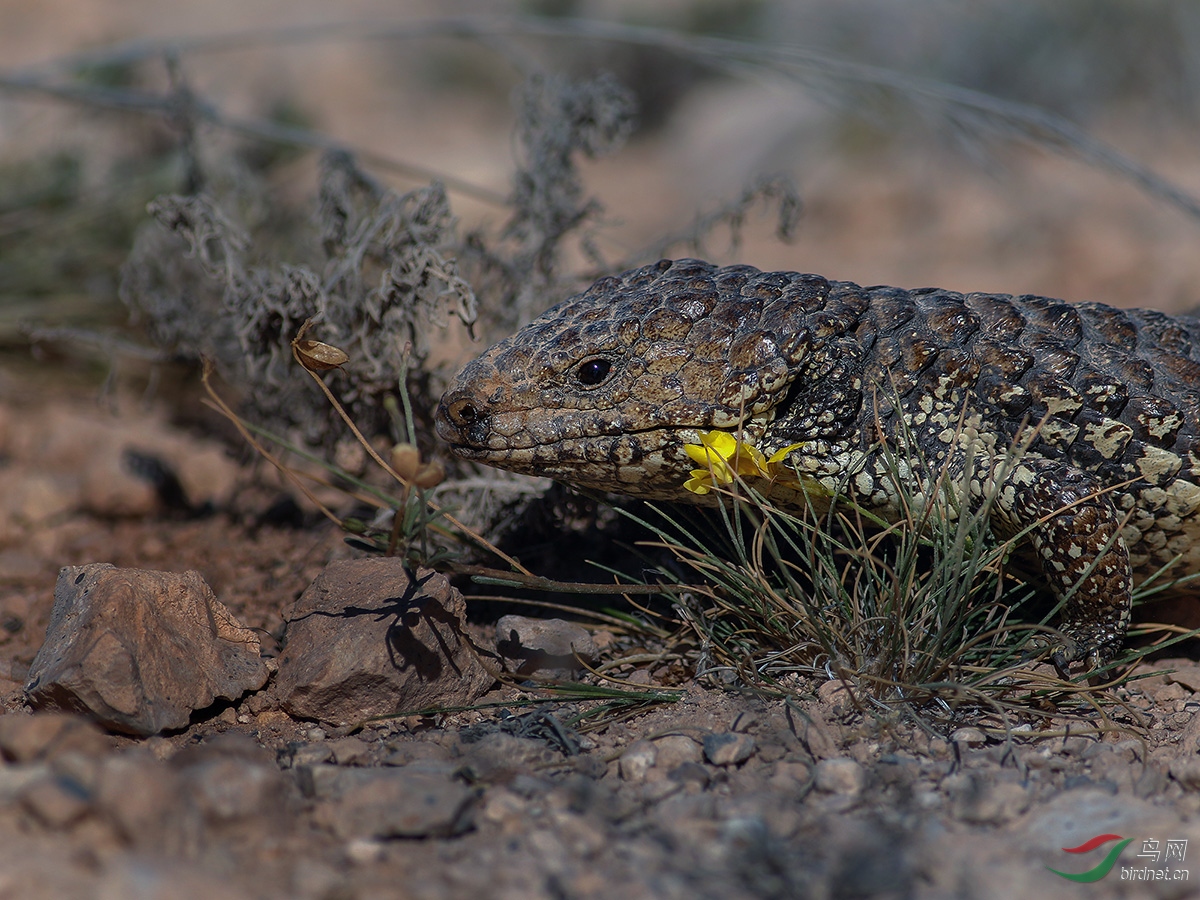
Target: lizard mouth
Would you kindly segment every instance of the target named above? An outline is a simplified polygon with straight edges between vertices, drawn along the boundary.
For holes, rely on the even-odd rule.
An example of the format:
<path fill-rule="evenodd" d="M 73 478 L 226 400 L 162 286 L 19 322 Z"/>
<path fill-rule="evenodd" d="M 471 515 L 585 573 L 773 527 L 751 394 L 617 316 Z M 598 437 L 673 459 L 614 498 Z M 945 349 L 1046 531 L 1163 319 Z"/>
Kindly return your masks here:
<path fill-rule="evenodd" d="M 582 487 L 665 498 L 680 497 L 684 484 L 697 466 L 684 447 L 700 443 L 702 433 L 715 429 L 711 423 L 658 425 L 637 429 L 630 428 L 627 423 L 594 418 L 562 424 L 558 428 L 516 427 L 498 431 L 492 409 L 473 392 L 461 391 L 448 392 L 441 402 L 436 417 L 437 432 L 458 458 L 518 473 L 549 478 Z M 714 427 L 720 431 L 733 431 L 754 445 L 770 419 L 747 416 L 740 424 Z"/>
<path fill-rule="evenodd" d="M 509 431 L 496 429 L 496 417 L 486 404 L 469 395 L 454 395 L 447 393 L 439 406 L 435 420 L 436 431 L 456 455 L 465 459 L 488 462 L 503 467 L 508 459 L 530 458 L 541 466 L 573 461 L 598 463 L 610 456 L 616 464 L 625 464 L 642 454 L 679 441 L 678 434 L 688 432 L 689 428 L 653 426 L 634 430 L 616 421 L 608 422 L 595 418 L 584 424 L 573 422 L 558 428 L 535 428 L 523 423 Z"/>

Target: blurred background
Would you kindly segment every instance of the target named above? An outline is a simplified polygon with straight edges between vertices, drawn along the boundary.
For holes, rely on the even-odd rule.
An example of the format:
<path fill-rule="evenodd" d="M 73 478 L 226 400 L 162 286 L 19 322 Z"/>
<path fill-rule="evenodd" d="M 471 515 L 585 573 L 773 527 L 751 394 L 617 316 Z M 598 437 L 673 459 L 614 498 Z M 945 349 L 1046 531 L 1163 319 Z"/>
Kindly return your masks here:
<path fill-rule="evenodd" d="M 125 265 L 154 196 L 210 189 L 233 199 L 262 259 L 275 266 L 319 257 L 312 228 L 322 149 L 346 149 L 364 173 L 399 194 L 442 180 L 461 242 L 521 242 L 514 204 L 523 176 L 557 158 L 571 168 L 564 196 L 582 216 L 554 246 L 553 268 L 516 314 L 481 313 L 481 336 L 493 338 L 596 274 L 666 254 L 808 271 L 861 283 L 1023 293 L 1179 310 L 1200 304 L 1200 7 L 1183 0 L 774 0 L 533 0 L 489 3 L 413 0 L 206 0 L 167 4 L 141 0 L 0 0 L 0 365 L 10 372 L 47 359 L 60 371 L 108 372 L 116 357 L 162 352 L 161 332 L 130 292 Z M 560 77 L 580 86 L 604 71 L 629 91 L 636 108 L 595 147 L 530 140 L 529 78 Z M 505 300 L 468 272 L 482 310 Z M 443 354 L 450 364 L 472 352 L 460 335 Z M 579 99 L 566 90 L 557 115 Z"/>

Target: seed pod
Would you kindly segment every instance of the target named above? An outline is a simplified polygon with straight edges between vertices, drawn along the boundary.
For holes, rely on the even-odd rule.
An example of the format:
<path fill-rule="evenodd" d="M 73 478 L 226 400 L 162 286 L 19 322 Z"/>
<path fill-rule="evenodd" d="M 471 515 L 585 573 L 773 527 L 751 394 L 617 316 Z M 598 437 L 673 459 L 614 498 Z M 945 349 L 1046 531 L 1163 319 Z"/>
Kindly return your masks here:
<path fill-rule="evenodd" d="M 441 483 L 445 478 L 445 467 L 438 461 L 432 461 L 421 466 L 411 480 L 412 485 L 422 489 L 430 489 Z"/>
<path fill-rule="evenodd" d="M 407 443 L 401 443 L 392 448 L 390 462 L 393 469 L 402 479 L 411 483 L 417 475 L 422 463 L 419 450 L 415 445 Z"/>
<path fill-rule="evenodd" d="M 349 358 L 345 352 L 338 348 L 320 341 L 308 340 L 295 340 L 292 345 L 298 359 L 305 368 L 314 372 L 320 372 L 338 368 L 348 362 Z"/>

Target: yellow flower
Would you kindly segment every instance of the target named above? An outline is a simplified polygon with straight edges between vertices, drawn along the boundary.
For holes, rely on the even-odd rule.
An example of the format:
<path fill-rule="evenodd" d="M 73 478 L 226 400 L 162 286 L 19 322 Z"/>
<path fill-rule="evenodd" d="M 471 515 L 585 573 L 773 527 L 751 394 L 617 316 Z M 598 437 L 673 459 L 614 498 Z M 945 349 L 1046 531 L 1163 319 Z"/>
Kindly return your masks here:
<path fill-rule="evenodd" d="M 795 482 L 796 474 L 786 467 L 787 458 L 793 451 L 803 447 L 802 443 L 792 444 L 773 453 L 769 459 L 753 445 L 739 439 L 732 433 L 721 431 L 711 431 L 700 434 L 700 444 L 688 444 L 683 448 L 691 459 L 703 468 L 693 469 L 684 484 L 685 489 L 699 495 L 709 494 L 714 486 L 731 483 L 736 477 L 749 478 L 753 477 Z"/>
<path fill-rule="evenodd" d="M 739 439 L 731 433 L 722 431 L 710 431 L 700 435 L 701 444 L 689 444 L 684 446 L 685 451 L 693 461 L 704 467 L 691 470 L 690 477 L 684 484 L 685 489 L 700 495 L 709 493 L 715 485 L 729 484 L 737 477 L 775 478 L 788 471 L 784 466 L 787 456 L 803 444 L 794 444 L 777 451 L 768 459 L 756 447 Z"/>
<path fill-rule="evenodd" d="M 686 444 L 684 450 L 694 462 L 705 467 L 692 470 L 689 478 L 684 485 L 685 489 L 697 494 L 708 494 L 714 485 L 730 484 L 736 476 L 752 476 L 765 472 L 765 460 L 760 452 L 752 446 L 739 440 L 731 433 L 720 431 L 710 431 L 700 435 L 700 444 Z"/>

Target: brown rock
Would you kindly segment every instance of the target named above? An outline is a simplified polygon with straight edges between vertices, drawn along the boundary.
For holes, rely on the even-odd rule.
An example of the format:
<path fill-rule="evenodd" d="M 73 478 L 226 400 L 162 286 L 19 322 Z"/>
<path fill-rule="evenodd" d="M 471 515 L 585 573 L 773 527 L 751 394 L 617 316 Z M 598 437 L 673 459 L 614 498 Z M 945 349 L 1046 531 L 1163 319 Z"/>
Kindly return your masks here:
<path fill-rule="evenodd" d="M 284 709 L 293 715 L 340 725 L 352 724 L 369 717 L 438 706 L 470 704 L 495 681 L 483 667 L 464 632 L 466 602 L 442 575 L 427 569 L 418 570 L 414 579 L 401 561 L 390 557 L 332 562 L 297 601 L 288 618 L 287 644 L 280 658 L 275 690 Z"/>
<path fill-rule="evenodd" d="M 342 838 L 445 837 L 461 833 L 471 827 L 474 807 L 479 793 L 460 782 L 438 774 L 397 769 L 384 769 L 375 771 L 332 801 L 328 801 L 318 808 L 316 817 Z"/>
<path fill-rule="evenodd" d="M 818 790 L 833 794 L 852 796 L 858 796 L 866 786 L 866 773 L 862 766 L 854 760 L 846 757 L 836 757 L 822 760 L 817 763 L 813 773 L 815 786 Z"/>
<path fill-rule="evenodd" d="M 1184 687 L 1187 691 L 1192 693 L 1200 691 L 1200 666 L 1186 661 L 1170 661 L 1171 670 L 1163 676 L 1167 684 L 1175 684 Z"/>
<path fill-rule="evenodd" d="M 242 626 L 216 598 L 196 571 L 181 574 L 118 568 L 105 563 L 63 568 L 59 575 L 47 638 L 32 664 L 25 687 L 30 703 L 36 707 L 84 711 L 111 729 L 143 736 L 186 726 L 193 711 L 209 707 L 217 698 L 234 699 L 265 684 L 269 673 L 259 655 L 259 639 L 253 631 Z"/>
<path fill-rule="evenodd" d="M 110 740 L 90 721 L 78 715 L 56 712 L 44 712 L 31 715 L 11 714 L 0 717 L 0 754 L 7 759 L 18 763 L 53 759 L 65 753 L 78 753 L 87 756 L 101 756 L 110 749 Z"/>
<path fill-rule="evenodd" d="M 541 619 L 512 615 L 500 617 L 496 627 L 496 646 L 508 669 L 522 675 L 549 674 L 574 671 L 580 668 L 580 660 L 589 663 L 595 660 L 599 651 L 589 632 L 580 625 L 560 619 Z"/>
<path fill-rule="evenodd" d="M 483 735 L 479 740 L 460 745 L 462 771 L 475 783 L 496 783 L 507 782 L 520 775 L 527 775 L 548 764 L 562 759 L 560 754 L 543 741 L 497 732 Z"/>
<path fill-rule="evenodd" d="M 1180 783 L 1185 790 L 1194 791 L 1200 790 L 1200 758 L 1193 756 L 1188 756 L 1175 759 L 1169 765 L 1168 771 L 1171 778 Z"/>
<path fill-rule="evenodd" d="M 753 737 L 743 733 L 728 732 L 706 735 L 703 740 L 703 750 L 705 758 L 714 765 L 731 766 L 743 763 L 755 752 L 756 744 Z"/>
<path fill-rule="evenodd" d="M 102 815 L 115 826 L 122 839 L 139 849 L 158 848 L 167 840 L 166 829 L 168 822 L 179 814 L 171 812 L 178 805 L 181 794 L 180 779 L 172 769 L 147 752 L 139 750 L 111 756 L 102 765 L 96 790 L 96 803 Z"/>
<path fill-rule="evenodd" d="M 22 803 L 42 824 L 55 829 L 63 828 L 83 817 L 90 809 L 90 798 L 88 792 L 72 780 L 60 777 L 49 777 L 39 780 L 28 788 L 20 799 Z"/>
<path fill-rule="evenodd" d="M 703 758 L 703 752 L 700 744 L 688 736 L 680 734 L 675 734 L 656 739 L 654 745 L 657 752 L 655 766 L 670 772 L 683 764 L 692 763 L 700 763 Z"/>
<path fill-rule="evenodd" d="M 655 766 L 657 761 L 657 749 L 651 741 L 645 740 L 638 740 L 629 745 L 622 753 L 618 761 L 618 771 L 623 780 L 637 783 L 644 781 L 649 770 Z"/>

